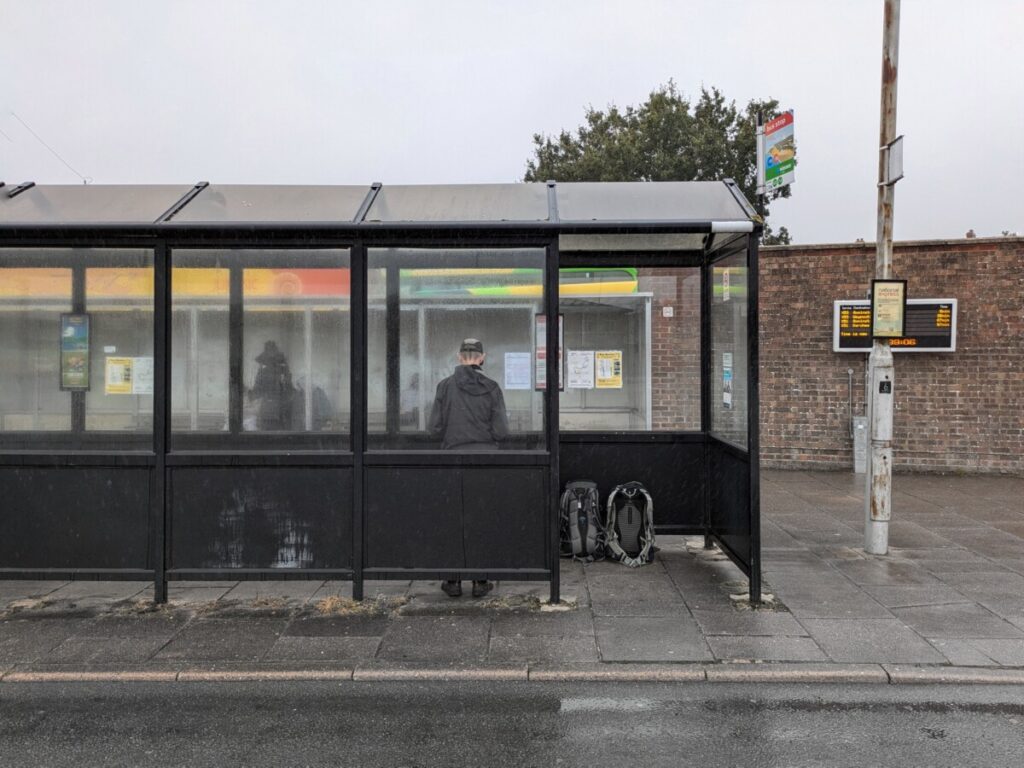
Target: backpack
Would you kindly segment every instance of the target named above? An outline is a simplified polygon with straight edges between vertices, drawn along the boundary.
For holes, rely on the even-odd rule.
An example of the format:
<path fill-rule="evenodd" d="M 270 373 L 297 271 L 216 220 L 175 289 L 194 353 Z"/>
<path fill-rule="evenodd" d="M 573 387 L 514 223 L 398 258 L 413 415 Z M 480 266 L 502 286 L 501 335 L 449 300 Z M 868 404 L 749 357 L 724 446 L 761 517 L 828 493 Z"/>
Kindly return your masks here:
<path fill-rule="evenodd" d="M 651 561 L 655 549 L 654 544 L 653 501 L 649 493 L 641 483 L 635 481 L 619 485 L 611 493 L 608 498 L 606 522 L 607 530 L 607 548 L 611 556 L 630 567 L 639 567 Z"/>
<path fill-rule="evenodd" d="M 597 484 L 591 481 L 582 480 L 567 483 L 560 500 L 560 547 L 562 556 L 587 561 L 604 558 L 605 551 L 605 531 L 601 521 L 599 496 Z"/>

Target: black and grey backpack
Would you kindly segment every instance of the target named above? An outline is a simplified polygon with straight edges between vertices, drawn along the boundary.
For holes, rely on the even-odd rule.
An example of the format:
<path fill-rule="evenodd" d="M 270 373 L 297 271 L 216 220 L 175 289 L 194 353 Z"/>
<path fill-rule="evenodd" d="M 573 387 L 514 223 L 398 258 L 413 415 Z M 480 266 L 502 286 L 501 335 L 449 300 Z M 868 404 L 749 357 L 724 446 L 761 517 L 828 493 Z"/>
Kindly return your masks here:
<path fill-rule="evenodd" d="M 560 500 L 560 540 L 562 556 L 588 561 L 604 558 L 605 553 L 605 530 L 601 520 L 601 511 L 597 484 L 591 481 L 581 480 L 567 483 Z"/>
<path fill-rule="evenodd" d="M 655 550 L 654 543 L 653 502 L 649 493 L 641 483 L 633 481 L 617 486 L 608 497 L 606 521 L 607 537 L 607 549 L 610 555 L 629 567 L 638 567 L 650 562 Z"/>

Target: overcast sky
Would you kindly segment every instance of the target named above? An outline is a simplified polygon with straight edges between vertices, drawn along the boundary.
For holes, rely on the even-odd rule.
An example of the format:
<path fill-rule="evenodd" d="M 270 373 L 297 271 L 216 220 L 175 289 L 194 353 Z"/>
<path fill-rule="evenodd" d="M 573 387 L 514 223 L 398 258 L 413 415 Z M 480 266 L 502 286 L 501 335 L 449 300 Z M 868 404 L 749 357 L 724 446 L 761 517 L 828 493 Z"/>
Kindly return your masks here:
<path fill-rule="evenodd" d="M 330 184 L 508 182 L 521 180 L 535 134 L 579 126 L 586 106 L 634 105 L 671 78 L 685 94 L 697 96 L 701 86 L 716 86 L 738 103 L 771 96 L 795 111 L 799 164 L 792 199 L 773 204 L 772 223 L 789 227 L 797 243 L 874 240 L 883 0 L 600 1 L 268 2 L 188 2 L 0 0 L 0 181 L 79 184 L 79 173 L 95 183 L 307 183 Z M 896 186 L 896 239 L 961 237 L 971 227 L 982 237 L 1012 229 L 1024 235 L 1024 0 L 903 0 L 900 46 L 898 132 L 906 135 L 905 178 Z M 63 157 L 71 170 L 38 142 L 25 124 Z"/>

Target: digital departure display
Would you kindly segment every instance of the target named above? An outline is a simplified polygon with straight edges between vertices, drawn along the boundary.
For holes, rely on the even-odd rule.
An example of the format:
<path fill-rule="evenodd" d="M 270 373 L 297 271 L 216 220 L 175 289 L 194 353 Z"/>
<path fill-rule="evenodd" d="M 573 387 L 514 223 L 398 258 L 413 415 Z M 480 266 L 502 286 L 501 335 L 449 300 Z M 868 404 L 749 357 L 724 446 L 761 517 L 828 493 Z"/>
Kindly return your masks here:
<path fill-rule="evenodd" d="M 888 339 L 893 352 L 913 351 L 918 352 L 955 352 L 957 307 L 957 299 L 908 299 L 906 311 L 905 335 L 901 338 Z M 833 352 L 869 352 L 872 347 L 871 310 L 870 300 L 834 301 L 833 336 Z"/>

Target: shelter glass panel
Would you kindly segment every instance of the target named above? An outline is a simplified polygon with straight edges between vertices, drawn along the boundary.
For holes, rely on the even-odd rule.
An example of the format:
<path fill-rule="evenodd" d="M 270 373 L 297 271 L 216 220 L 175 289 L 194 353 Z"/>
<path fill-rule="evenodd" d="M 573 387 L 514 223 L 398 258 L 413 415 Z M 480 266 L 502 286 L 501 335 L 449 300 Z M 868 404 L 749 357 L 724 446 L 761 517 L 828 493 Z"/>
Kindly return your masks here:
<path fill-rule="evenodd" d="M 541 449 L 545 446 L 543 400 L 546 349 L 543 284 L 545 253 L 543 249 L 494 250 L 372 249 L 368 255 L 368 442 L 370 449 L 523 450 Z M 463 345 L 468 338 L 480 344 Z"/>
<path fill-rule="evenodd" d="M 90 366 L 90 386 L 85 395 L 85 427 L 87 431 L 116 432 L 152 432 L 154 381 L 153 325 L 154 277 L 152 254 L 147 254 L 138 259 L 139 266 L 109 267 L 90 267 L 85 270 L 85 299 L 89 322 L 94 364 Z"/>
<path fill-rule="evenodd" d="M 72 269 L 64 267 L 48 267 L 0 266 L 0 434 L 71 430 L 71 392 L 61 388 L 61 335 L 62 313 L 70 313 L 72 306 Z M 77 354 L 68 361 L 77 368 L 88 368 L 87 354 Z"/>
<path fill-rule="evenodd" d="M 567 370 L 559 406 L 561 430 L 570 431 L 683 431 L 700 429 L 701 388 L 700 373 L 700 272 L 699 268 L 587 268 L 561 269 L 559 306 L 564 318 L 563 363 Z"/>
<path fill-rule="evenodd" d="M 269 431 L 339 433 L 348 431 L 350 418 L 350 284 L 346 252 L 344 268 L 244 269 L 243 281 L 244 375 L 245 397 L 242 426 L 245 431 Z"/>
<path fill-rule="evenodd" d="M 173 255 L 172 290 L 172 428 L 182 441 L 187 433 L 208 435 L 213 441 L 238 443 L 246 432 L 245 445 L 300 445 L 313 448 L 340 448 L 346 446 L 350 420 L 350 274 L 348 249 L 234 250 L 219 251 L 178 251 Z"/>
<path fill-rule="evenodd" d="M 121 447 L 138 441 L 128 436 L 151 433 L 153 418 L 153 252 L 140 249 L 82 249 L 5 249 L 0 252 L 0 443 L 9 447 L 37 444 L 43 432 L 51 435 L 44 442 L 52 448 Z M 90 437 L 85 433 L 103 433 L 105 438 Z"/>
<path fill-rule="evenodd" d="M 217 266 L 216 260 L 204 260 L 190 254 L 187 260 L 175 252 L 172 271 L 171 404 L 172 432 L 221 433 L 229 430 L 229 329 L 230 269 Z"/>
<path fill-rule="evenodd" d="M 746 252 L 742 251 L 715 262 L 710 266 L 712 291 L 711 302 L 711 422 L 711 432 L 716 437 L 744 449 L 748 448 L 748 292 Z"/>

